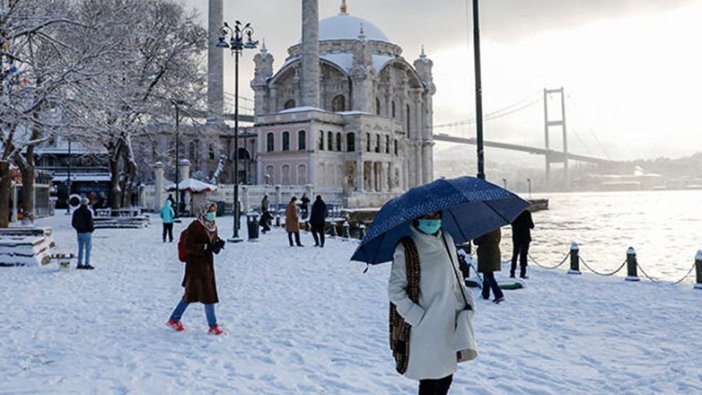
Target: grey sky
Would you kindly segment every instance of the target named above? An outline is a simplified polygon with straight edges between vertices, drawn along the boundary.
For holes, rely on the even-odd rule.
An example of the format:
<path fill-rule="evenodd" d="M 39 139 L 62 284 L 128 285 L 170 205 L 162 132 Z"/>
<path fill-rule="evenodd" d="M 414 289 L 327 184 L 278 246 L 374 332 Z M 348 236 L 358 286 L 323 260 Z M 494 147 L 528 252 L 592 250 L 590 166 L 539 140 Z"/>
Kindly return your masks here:
<path fill-rule="evenodd" d="M 573 133 L 582 133 L 571 137 L 573 151 L 581 153 L 602 146 L 627 158 L 687 155 L 702 149 L 702 133 L 693 115 L 697 111 L 691 103 L 702 88 L 702 53 L 692 48 L 702 34 L 702 0 L 483 0 L 480 5 L 484 99 L 486 112 L 508 106 L 545 88 L 565 87 L 568 94 L 568 117 Z M 422 45 L 433 60 L 437 93 L 435 100 L 435 124 L 459 121 L 474 116 L 472 52 L 470 13 L 471 0 L 348 0 L 350 14 L 372 21 L 395 43 L 403 47 L 403 56 L 410 61 L 417 59 Z M 278 69 L 287 55 L 287 48 L 300 40 L 300 0 L 274 0 L 242 1 L 224 0 L 225 21 L 239 20 L 253 23 L 256 39 L 263 39 L 275 59 L 274 68 Z M 485 125 L 493 137 L 533 145 L 543 145 L 543 110 L 536 106 L 525 119 L 518 117 Z M 253 71 L 251 59 L 256 51 L 249 51 L 242 57 L 240 80 L 241 95 L 252 97 L 249 84 Z M 320 19 L 339 13 L 340 0 L 320 0 Z M 233 61 L 228 55 L 225 60 L 225 91 L 233 92 Z M 197 9 L 205 22 L 208 0 L 181 0 L 187 7 Z M 592 154 L 603 156 L 603 150 Z"/>

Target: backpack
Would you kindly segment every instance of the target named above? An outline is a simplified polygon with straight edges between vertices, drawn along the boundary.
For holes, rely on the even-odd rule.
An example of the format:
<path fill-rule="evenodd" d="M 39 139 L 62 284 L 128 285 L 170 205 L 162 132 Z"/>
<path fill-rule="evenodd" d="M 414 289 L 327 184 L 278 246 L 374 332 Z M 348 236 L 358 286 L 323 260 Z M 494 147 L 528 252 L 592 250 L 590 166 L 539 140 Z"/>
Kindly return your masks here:
<path fill-rule="evenodd" d="M 396 369 L 398 373 L 404 374 L 408 366 L 410 350 L 409 348 L 411 327 L 398 313 L 395 306 L 391 301 L 389 315 L 389 337 L 391 350 L 396 363 Z M 405 260 L 408 285 L 407 292 L 409 297 L 414 303 L 418 303 L 419 297 L 420 272 L 419 255 L 414 241 L 410 237 L 405 237 L 400 240 L 405 249 Z"/>
<path fill-rule="evenodd" d="M 178 252 L 178 258 L 180 262 L 186 262 L 185 240 L 188 228 L 187 228 L 181 232 L 177 246 Z"/>

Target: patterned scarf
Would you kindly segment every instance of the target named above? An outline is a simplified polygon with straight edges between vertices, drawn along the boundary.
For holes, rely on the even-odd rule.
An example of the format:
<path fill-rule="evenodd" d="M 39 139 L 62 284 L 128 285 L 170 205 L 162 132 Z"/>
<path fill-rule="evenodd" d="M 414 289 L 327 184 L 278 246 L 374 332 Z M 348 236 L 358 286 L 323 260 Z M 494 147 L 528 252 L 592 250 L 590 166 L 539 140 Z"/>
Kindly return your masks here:
<path fill-rule="evenodd" d="M 407 368 L 410 354 L 410 333 L 411 327 L 399 314 L 396 309 L 396 305 L 390 302 L 389 321 L 389 329 L 390 345 L 396 364 L 397 373 L 404 374 Z M 413 240 L 407 236 L 400 240 L 405 249 L 405 261 L 408 284 L 407 289 L 407 293 L 410 299 L 417 304 L 419 300 L 420 270 L 419 253 Z"/>
<path fill-rule="evenodd" d="M 216 208 L 216 203 L 212 201 L 206 200 L 200 204 L 198 212 L 198 220 L 203 226 L 208 233 L 208 238 L 212 239 L 217 229 L 216 223 L 213 221 L 209 221 L 205 218 L 210 209 L 214 205 Z"/>

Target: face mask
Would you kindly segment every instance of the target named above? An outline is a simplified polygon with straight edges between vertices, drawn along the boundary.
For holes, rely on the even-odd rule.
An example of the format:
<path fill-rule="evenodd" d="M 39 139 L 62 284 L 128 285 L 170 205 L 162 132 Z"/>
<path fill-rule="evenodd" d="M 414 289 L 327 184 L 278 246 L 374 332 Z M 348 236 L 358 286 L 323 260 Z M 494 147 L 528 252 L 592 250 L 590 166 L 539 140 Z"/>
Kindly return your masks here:
<path fill-rule="evenodd" d="M 214 222 L 216 218 L 216 213 L 214 212 L 208 212 L 205 217 L 206 220 L 210 222 Z"/>
<path fill-rule="evenodd" d="M 441 219 L 419 219 L 417 228 L 424 233 L 432 235 L 436 233 L 440 230 L 441 226 Z"/>

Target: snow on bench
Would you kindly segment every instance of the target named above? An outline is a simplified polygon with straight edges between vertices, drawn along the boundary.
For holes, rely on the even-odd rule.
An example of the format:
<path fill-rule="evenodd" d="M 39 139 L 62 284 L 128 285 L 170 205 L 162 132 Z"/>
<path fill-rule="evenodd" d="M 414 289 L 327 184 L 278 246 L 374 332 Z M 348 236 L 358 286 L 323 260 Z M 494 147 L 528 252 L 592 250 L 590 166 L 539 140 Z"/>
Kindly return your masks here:
<path fill-rule="evenodd" d="M 44 265 L 49 263 L 52 258 L 51 248 L 55 247 L 55 243 L 52 237 L 52 229 L 49 227 L 40 228 L 36 227 L 15 227 L 11 228 L 0 229 L 0 266 L 31 266 L 40 264 Z"/>
<path fill-rule="evenodd" d="M 96 229 L 103 228 L 144 228 L 149 226 L 149 216 L 141 213 L 141 208 L 115 209 L 111 209 L 95 209 L 94 226 Z"/>

